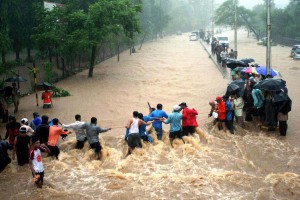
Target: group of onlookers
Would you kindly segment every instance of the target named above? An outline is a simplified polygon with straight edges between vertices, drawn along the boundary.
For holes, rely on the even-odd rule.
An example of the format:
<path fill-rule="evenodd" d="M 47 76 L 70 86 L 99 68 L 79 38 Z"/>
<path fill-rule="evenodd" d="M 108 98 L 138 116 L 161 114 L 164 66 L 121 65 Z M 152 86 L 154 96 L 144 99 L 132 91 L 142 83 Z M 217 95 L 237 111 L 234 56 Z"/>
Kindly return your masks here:
<path fill-rule="evenodd" d="M 254 86 L 260 81 L 257 76 L 253 76 L 248 74 L 244 74 L 238 81 L 244 81 L 244 86 L 235 92 L 231 93 L 227 93 L 222 97 L 218 96 L 215 101 L 210 101 L 209 104 L 211 107 L 211 111 L 209 116 L 214 116 L 215 120 L 215 123 L 218 123 L 218 127 L 226 132 L 226 128 L 232 133 L 234 133 L 234 127 L 233 125 L 235 117 L 237 124 L 242 128 L 245 120 L 249 122 L 254 121 L 256 125 L 260 126 L 264 126 L 268 128 L 268 130 L 276 130 L 276 127 L 278 127 L 281 136 L 285 136 L 287 131 L 288 112 L 291 111 L 291 100 L 287 98 L 277 101 L 277 96 L 287 96 L 288 91 L 286 87 L 276 91 L 268 91 L 255 88 Z"/>

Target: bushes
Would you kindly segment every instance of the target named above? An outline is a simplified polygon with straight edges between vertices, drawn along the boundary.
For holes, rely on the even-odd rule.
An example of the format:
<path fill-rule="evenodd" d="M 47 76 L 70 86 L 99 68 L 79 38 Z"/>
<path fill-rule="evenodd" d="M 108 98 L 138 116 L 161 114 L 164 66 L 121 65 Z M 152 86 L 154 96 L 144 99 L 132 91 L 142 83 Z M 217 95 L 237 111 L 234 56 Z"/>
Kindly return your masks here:
<path fill-rule="evenodd" d="M 72 95 L 67 91 L 57 87 L 51 91 L 53 91 L 53 97 L 64 97 Z"/>

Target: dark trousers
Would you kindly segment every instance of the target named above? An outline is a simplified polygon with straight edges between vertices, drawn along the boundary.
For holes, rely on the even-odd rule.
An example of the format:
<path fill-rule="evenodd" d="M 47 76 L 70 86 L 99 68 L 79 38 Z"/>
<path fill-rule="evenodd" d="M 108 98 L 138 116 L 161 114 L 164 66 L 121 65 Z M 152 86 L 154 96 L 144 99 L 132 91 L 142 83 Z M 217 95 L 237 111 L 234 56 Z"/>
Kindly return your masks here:
<path fill-rule="evenodd" d="M 279 121 L 279 131 L 281 136 L 286 136 L 287 128 L 288 128 L 287 121 Z"/>
<path fill-rule="evenodd" d="M 226 120 L 226 125 L 228 129 L 230 132 L 230 133 L 234 134 L 233 121 L 231 120 Z"/>

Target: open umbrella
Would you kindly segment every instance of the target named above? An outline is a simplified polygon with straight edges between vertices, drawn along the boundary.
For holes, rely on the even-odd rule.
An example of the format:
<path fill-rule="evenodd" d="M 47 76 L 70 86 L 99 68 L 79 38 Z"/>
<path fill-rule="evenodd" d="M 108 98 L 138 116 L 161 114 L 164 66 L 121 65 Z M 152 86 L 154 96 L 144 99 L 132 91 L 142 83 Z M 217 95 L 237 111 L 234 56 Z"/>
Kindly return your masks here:
<path fill-rule="evenodd" d="M 256 71 L 260 74 L 266 76 L 267 74 L 267 70 L 266 66 L 260 66 L 256 68 Z M 270 68 L 270 75 L 273 77 L 278 75 L 278 72 L 272 68 Z"/>
<path fill-rule="evenodd" d="M 245 73 L 249 73 L 252 74 L 250 73 L 258 74 L 258 72 L 257 72 L 255 67 L 248 67 L 244 69 L 243 72 Z"/>
<path fill-rule="evenodd" d="M 231 82 L 230 84 L 234 84 L 238 85 L 240 89 L 244 89 L 245 85 L 245 81 L 242 79 L 238 79 L 236 80 Z"/>
<path fill-rule="evenodd" d="M 269 91 L 278 91 L 282 89 L 286 86 L 286 81 L 285 81 L 281 79 L 268 78 L 266 79 L 261 81 L 254 86 L 255 89 L 259 89 Z"/>
<path fill-rule="evenodd" d="M 49 90 L 52 90 L 56 88 L 53 84 L 46 82 L 42 82 L 44 83 L 38 83 L 35 88 L 36 89 L 40 91 L 41 90 L 47 90 L 45 89 Z"/>
<path fill-rule="evenodd" d="M 227 59 L 226 62 L 227 67 L 233 69 L 237 67 L 247 67 L 248 65 L 241 61 L 240 61 L 233 59 Z"/>
<path fill-rule="evenodd" d="M 228 85 L 227 88 L 226 95 L 231 95 L 236 93 L 239 92 L 240 87 L 238 85 L 234 84 L 232 84 L 232 83 Z"/>
<path fill-rule="evenodd" d="M 247 67 L 237 67 L 233 70 L 240 72 L 241 72 Z"/>
<path fill-rule="evenodd" d="M 246 58 L 239 60 L 241 61 L 248 65 L 250 63 L 254 62 L 256 61 L 252 58 Z"/>
<path fill-rule="evenodd" d="M 288 95 L 284 92 L 283 91 L 280 91 L 276 92 L 273 96 L 273 101 L 274 103 L 277 102 L 290 101 L 291 100 Z"/>
<path fill-rule="evenodd" d="M 27 80 L 21 76 L 14 76 L 9 78 L 8 78 L 4 81 L 7 82 L 26 82 Z"/>

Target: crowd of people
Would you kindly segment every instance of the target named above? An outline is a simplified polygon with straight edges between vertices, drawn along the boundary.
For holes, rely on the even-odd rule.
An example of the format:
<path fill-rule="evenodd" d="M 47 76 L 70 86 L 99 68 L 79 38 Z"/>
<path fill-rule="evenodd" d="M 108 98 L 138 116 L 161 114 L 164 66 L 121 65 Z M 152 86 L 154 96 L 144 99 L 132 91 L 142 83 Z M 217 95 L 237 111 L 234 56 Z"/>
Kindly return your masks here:
<path fill-rule="evenodd" d="M 143 116 L 143 114 L 136 111 L 133 112 L 133 116 L 127 121 L 125 139 L 128 144 L 128 151 L 127 156 L 131 153 L 134 148 L 138 147 L 142 147 L 141 139 L 147 142 L 152 142 L 152 137 L 150 137 L 145 127 L 151 124 L 155 131 L 158 140 L 162 140 L 163 130 L 162 123 L 166 124 L 170 124 L 169 137 L 170 143 L 173 148 L 173 139 L 178 138 L 184 142 L 182 138 L 184 136 L 193 135 L 196 131 L 198 124 L 196 118 L 198 112 L 194 108 L 190 109 L 184 101 L 181 104 L 173 106 L 173 110 L 172 113 L 168 114 L 163 110 L 163 105 L 158 103 L 156 109 L 149 107 L 149 116 Z"/>
<path fill-rule="evenodd" d="M 91 148 L 95 151 L 98 159 L 101 159 L 101 146 L 99 140 L 99 133 L 105 132 L 111 130 L 111 128 L 102 128 L 97 125 L 97 118 L 92 117 L 90 123 L 82 122 L 79 114 L 75 115 L 75 122 L 71 124 L 63 124 L 56 118 L 51 119 L 46 115 L 39 116 L 38 112 L 34 112 L 32 121 L 29 123 L 28 118 L 23 118 L 19 123 L 14 116 L 9 116 L 8 122 L 6 125 L 6 133 L 3 141 L 0 135 L 0 156 L 1 164 L 0 169 L 1 171 L 12 161 L 7 151 L 9 149 L 13 150 L 12 157 L 13 161 L 17 157 L 17 162 L 20 167 L 28 163 L 31 169 L 35 182 L 38 187 L 42 187 L 43 182 L 44 170 L 42 162 L 41 151 L 46 151 L 49 156 L 58 159 L 60 152 L 58 145 L 59 137 L 63 139 L 69 134 L 72 133 L 69 129 L 73 129 L 76 135 L 77 142 L 75 147 L 78 149 L 82 149 L 86 140 L 89 143 Z"/>
<path fill-rule="evenodd" d="M 227 128 L 233 135 L 235 129 L 233 125 L 235 121 L 243 129 L 245 121 L 251 122 L 252 120 L 258 126 L 263 126 L 268 128 L 268 130 L 273 131 L 278 127 L 281 136 L 286 136 L 288 125 L 287 126 L 288 114 L 291 110 L 292 102 L 288 95 L 288 90 L 284 83 L 280 89 L 270 90 L 260 89 L 257 85 L 265 81 L 269 81 L 274 78 L 267 79 L 257 74 L 238 73 L 235 80 L 227 86 L 233 89 L 232 85 L 236 85 L 237 89 L 233 91 L 228 89 L 224 96 L 217 96 L 216 99 L 209 102 L 211 109 L 209 116 L 214 116 L 215 122 L 221 131 L 222 128 L 226 132 Z M 284 82 L 280 79 L 276 79 L 278 80 Z"/>
<path fill-rule="evenodd" d="M 63 124 L 56 118 L 49 119 L 47 115 L 40 116 L 38 112 L 33 112 L 33 119 L 29 122 L 28 118 L 22 118 L 19 123 L 14 116 L 9 116 L 6 126 L 6 133 L 4 138 L 2 139 L 0 134 L 0 156 L 1 162 L 0 170 L 2 171 L 11 161 L 7 150 L 12 150 L 12 160 L 17 159 L 17 164 L 21 166 L 29 164 L 33 177 L 34 181 L 38 187 L 42 187 L 44 174 L 44 170 L 42 162 L 42 156 L 41 152 L 47 152 L 49 157 L 52 157 L 57 160 L 60 153 L 58 142 L 60 135 L 63 140 L 67 135 L 73 133 L 69 130 L 73 130 L 76 135 L 76 149 L 82 149 L 87 141 L 91 149 L 94 149 L 97 159 L 101 160 L 101 151 L 102 147 L 99 141 L 99 134 L 111 130 L 111 128 L 103 128 L 97 125 L 97 118 L 92 117 L 89 123 L 81 121 L 81 116 L 78 114 L 75 115 L 75 122 L 70 124 Z M 173 107 L 173 112 L 168 114 L 163 110 L 163 104 L 157 104 L 156 109 L 149 107 L 149 113 L 146 117 L 141 113 L 134 111 L 132 116 L 128 121 L 125 127 L 126 129 L 125 140 L 128 145 L 128 152 L 126 156 L 132 153 L 133 149 L 142 147 L 142 140 L 151 144 L 154 138 L 162 141 L 163 132 L 162 123 L 170 124 L 169 138 L 171 146 L 173 147 L 173 140 L 177 138 L 183 141 L 182 137 L 195 134 L 198 124 L 196 118 L 198 113 L 194 108 L 190 109 L 184 101 L 182 103 Z M 155 133 L 148 133 L 146 127 L 152 124 Z"/>

